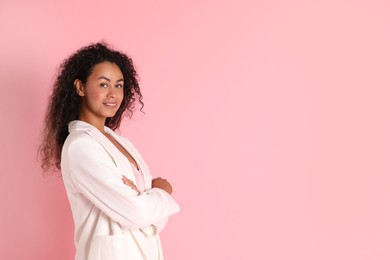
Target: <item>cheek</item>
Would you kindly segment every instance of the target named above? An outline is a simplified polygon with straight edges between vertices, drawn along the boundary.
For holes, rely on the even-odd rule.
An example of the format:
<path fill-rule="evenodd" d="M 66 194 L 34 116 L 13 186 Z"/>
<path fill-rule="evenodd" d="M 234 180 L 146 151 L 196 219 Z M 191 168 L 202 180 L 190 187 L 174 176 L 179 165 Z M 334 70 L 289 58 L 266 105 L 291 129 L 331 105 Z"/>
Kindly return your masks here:
<path fill-rule="evenodd" d="M 93 95 L 93 99 L 96 101 L 101 101 L 105 99 L 106 97 L 107 99 L 107 94 L 103 92 L 97 92 Z"/>
<path fill-rule="evenodd" d="M 96 104 L 101 103 L 101 102 L 104 98 L 105 97 L 104 93 L 96 91 L 91 91 L 87 93 L 86 92 L 85 100 L 90 106 L 94 106 Z"/>
<path fill-rule="evenodd" d="M 90 99 L 94 101 L 98 101 L 103 99 L 105 98 L 107 94 L 103 91 L 92 91 L 89 96 L 90 96 Z"/>
<path fill-rule="evenodd" d="M 119 91 L 118 96 L 118 100 L 119 98 L 121 102 L 122 101 L 124 97 L 124 90 L 122 89 L 123 90 Z"/>

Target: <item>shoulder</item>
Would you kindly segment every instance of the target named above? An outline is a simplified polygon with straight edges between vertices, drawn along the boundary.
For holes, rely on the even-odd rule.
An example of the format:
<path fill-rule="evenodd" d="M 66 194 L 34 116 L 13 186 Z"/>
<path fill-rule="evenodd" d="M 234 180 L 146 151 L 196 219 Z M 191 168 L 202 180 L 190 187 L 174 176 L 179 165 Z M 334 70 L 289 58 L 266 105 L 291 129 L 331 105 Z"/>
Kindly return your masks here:
<path fill-rule="evenodd" d="M 82 148 L 85 145 L 92 145 L 96 143 L 98 143 L 94 139 L 88 132 L 84 131 L 71 131 L 65 141 L 64 146 L 71 147 L 75 146 L 78 147 Z"/>
<path fill-rule="evenodd" d="M 66 140 L 62 149 L 62 156 L 69 157 L 69 156 L 73 157 L 77 157 L 84 154 L 90 154 L 95 152 L 93 151 L 104 151 L 104 149 L 96 139 L 91 136 L 88 132 L 84 131 L 72 131 L 68 136 Z"/>
<path fill-rule="evenodd" d="M 94 146 L 98 145 L 98 142 L 94 136 L 97 135 L 92 133 L 97 131 L 97 129 L 91 125 L 85 122 L 77 120 L 76 120 L 69 122 L 69 134 L 65 141 L 63 148 L 74 148 L 72 147 L 83 149 L 86 147 Z"/>

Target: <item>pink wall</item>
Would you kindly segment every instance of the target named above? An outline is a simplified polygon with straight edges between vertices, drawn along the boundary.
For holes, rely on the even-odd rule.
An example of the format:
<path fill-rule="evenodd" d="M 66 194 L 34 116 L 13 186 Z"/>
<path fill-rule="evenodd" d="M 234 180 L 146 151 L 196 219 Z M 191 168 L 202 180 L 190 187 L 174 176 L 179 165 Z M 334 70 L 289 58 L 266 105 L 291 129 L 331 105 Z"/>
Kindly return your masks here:
<path fill-rule="evenodd" d="M 123 125 L 121 133 L 133 140 L 143 154 L 154 174 L 167 177 L 175 187 L 174 195 L 182 208 L 181 214 L 173 216 L 162 236 L 167 260 L 232 259 L 301 260 L 390 259 L 390 125 L 389 121 L 390 67 L 390 5 L 388 1 L 375 0 L 365 1 L 328 0 L 308 1 L 116 1 L 27 1 L 1 0 L 0 5 L 0 44 L 1 112 L 0 239 L 0 259 L 16 259 L 65 260 L 73 257 L 73 224 L 67 199 L 60 179 L 42 178 L 35 154 L 43 115 L 56 67 L 62 59 L 81 46 L 104 39 L 133 57 L 139 72 L 144 96 L 146 116 L 138 114 L 132 122 Z"/>

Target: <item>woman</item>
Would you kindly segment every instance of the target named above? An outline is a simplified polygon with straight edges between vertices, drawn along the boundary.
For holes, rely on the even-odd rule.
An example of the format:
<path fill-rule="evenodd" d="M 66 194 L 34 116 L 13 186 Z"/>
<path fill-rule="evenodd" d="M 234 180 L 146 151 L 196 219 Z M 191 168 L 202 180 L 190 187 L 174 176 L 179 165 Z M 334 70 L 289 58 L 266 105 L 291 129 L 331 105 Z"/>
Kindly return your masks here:
<path fill-rule="evenodd" d="M 80 49 L 62 63 L 53 90 L 46 116 L 41 149 L 42 167 L 46 171 L 53 167 L 60 169 L 74 218 L 75 230 L 76 260 L 163 259 L 158 233 L 163 229 L 168 217 L 179 211 L 179 207 L 171 196 L 172 188 L 167 180 L 160 178 L 152 179 L 147 166 L 138 152 L 130 142 L 113 131 L 118 128 L 124 115 L 131 116 L 137 101 L 143 106 L 141 94 L 132 60 L 124 54 L 109 48 L 104 43 L 98 43 Z"/>

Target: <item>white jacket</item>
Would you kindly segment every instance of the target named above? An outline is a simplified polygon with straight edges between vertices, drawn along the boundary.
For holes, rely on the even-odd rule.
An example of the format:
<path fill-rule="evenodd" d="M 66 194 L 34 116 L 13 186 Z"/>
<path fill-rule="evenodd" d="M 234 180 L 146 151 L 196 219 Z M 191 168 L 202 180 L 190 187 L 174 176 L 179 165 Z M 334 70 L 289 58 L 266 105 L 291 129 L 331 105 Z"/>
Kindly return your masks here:
<path fill-rule="evenodd" d="M 76 260 L 120 260 L 145 259 L 152 260 L 163 259 L 160 242 L 158 234 L 164 226 L 168 217 L 179 211 L 179 206 L 167 192 L 158 188 L 151 188 L 151 182 L 152 178 L 146 165 L 141 156 L 132 144 L 126 139 L 119 136 L 106 126 L 105 131 L 116 139 L 132 156 L 139 166 L 144 176 L 145 184 L 145 191 L 139 195 L 132 189 L 122 182 L 122 175 L 136 183 L 136 179 L 129 161 L 115 146 L 111 141 L 107 138 L 95 127 L 83 121 L 71 121 L 69 125 L 69 133 L 62 150 L 61 167 L 62 175 L 73 215 L 75 227 Z"/>

